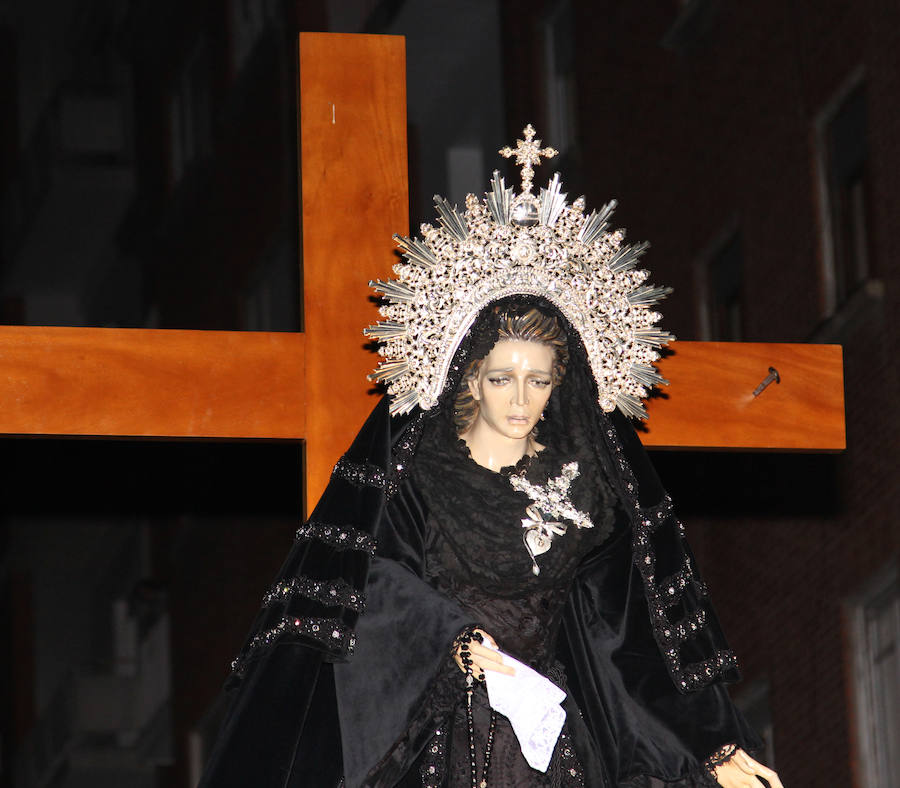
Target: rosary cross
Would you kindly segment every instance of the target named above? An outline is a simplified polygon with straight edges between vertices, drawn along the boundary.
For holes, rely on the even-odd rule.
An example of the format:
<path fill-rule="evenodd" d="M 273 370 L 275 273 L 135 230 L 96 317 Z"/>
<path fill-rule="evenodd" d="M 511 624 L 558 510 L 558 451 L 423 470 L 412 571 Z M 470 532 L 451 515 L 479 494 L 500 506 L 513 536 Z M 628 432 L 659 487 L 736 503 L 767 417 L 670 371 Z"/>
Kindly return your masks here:
<path fill-rule="evenodd" d="M 509 158 L 516 155 L 516 164 L 522 166 L 522 194 L 531 192 L 534 173 L 533 166 L 541 163 L 541 157 L 550 158 L 557 155 L 558 151 L 551 147 L 541 148 L 541 139 L 534 140 L 536 131 L 529 123 L 523 130 L 524 139 L 517 139 L 515 149 L 507 146 L 499 150 L 500 155 Z"/>

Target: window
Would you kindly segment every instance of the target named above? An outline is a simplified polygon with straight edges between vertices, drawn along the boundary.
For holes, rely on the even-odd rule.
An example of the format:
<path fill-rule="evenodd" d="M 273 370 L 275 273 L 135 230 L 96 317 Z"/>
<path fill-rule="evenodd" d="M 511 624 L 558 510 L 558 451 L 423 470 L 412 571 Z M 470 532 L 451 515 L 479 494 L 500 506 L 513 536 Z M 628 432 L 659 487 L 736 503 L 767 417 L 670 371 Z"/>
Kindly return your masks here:
<path fill-rule="evenodd" d="M 760 736 L 763 741 L 763 748 L 755 757 L 769 768 L 776 769 L 774 746 L 774 735 L 771 709 L 769 698 L 769 685 L 767 681 L 756 681 L 743 688 L 734 700 L 737 706 L 742 712 L 750 725 Z"/>
<path fill-rule="evenodd" d="M 900 582 L 897 565 L 893 565 L 874 579 L 862 593 L 850 601 L 848 607 L 853 653 L 854 696 L 856 705 L 859 785 L 868 788 L 889 785 L 900 770 Z"/>
<path fill-rule="evenodd" d="M 669 0 L 674 14 L 673 22 L 661 39 L 660 44 L 664 49 L 683 56 L 689 55 L 701 46 L 707 39 L 713 25 L 715 13 L 714 3 L 710 0 Z"/>
<path fill-rule="evenodd" d="M 279 237 L 263 254 L 245 289 L 243 330 L 292 331 L 299 329 L 299 310 L 300 272 L 294 247 L 283 237 Z"/>
<path fill-rule="evenodd" d="M 234 74 L 239 73 L 259 40 L 268 20 L 274 16 L 276 3 L 272 0 L 229 0 L 229 18 L 232 34 L 232 65 Z"/>
<path fill-rule="evenodd" d="M 575 31 L 575 19 L 571 0 L 564 0 L 552 12 L 546 21 L 544 31 L 546 66 L 546 113 L 548 125 L 544 138 L 564 155 L 574 147 L 576 139 L 576 128 Z"/>
<path fill-rule="evenodd" d="M 208 47 L 205 40 L 200 41 L 186 61 L 182 70 L 175 82 L 170 104 L 171 169 L 174 184 L 179 182 L 189 166 L 197 160 L 210 154 L 211 145 L 211 117 L 210 68 Z"/>
<path fill-rule="evenodd" d="M 224 720 L 227 705 L 224 694 L 220 694 L 216 699 L 207 709 L 188 735 L 188 757 L 189 785 L 194 788 L 199 784 L 203 770 L 211 752 L 221 725 Z"/>
<path fill-rule="evenodd" d="M 722 341 L 741 341 L 743 337 L 743 255 L 741 239 L 739 233 L 733 233 L 725 242 L 718 245 L 708 257 L 703 274 L 705 279 L 705 306 L 703 319 L 704 327 L 703 335 L 707 340 Z"/>
<path fill-rule="evenodd" d="M 869 273 L 869 247 L 867 221 L 868 186 L 867 113 L 865 88 L 861 83 L 861 75 L 855 75 L 820 115 L 816 123 L 816 135 L 819 199 L 823 234 L 821 245 L 823 254 L 826 313 L 831 315 L 864 283 Z"/>

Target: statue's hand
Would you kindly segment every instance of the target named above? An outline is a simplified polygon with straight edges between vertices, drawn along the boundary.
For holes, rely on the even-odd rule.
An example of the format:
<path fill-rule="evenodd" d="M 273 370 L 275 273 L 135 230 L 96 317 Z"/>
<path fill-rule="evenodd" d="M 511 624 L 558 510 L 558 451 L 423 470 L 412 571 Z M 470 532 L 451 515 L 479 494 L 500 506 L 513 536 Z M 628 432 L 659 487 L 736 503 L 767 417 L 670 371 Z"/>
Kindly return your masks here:
<path fill-rule="evenodd" d="M 503 664 L 496 642 L 489 634 L 480 629 L 472 630 L 480 634 L 487 645 L 484 645 L 474 638 L 468 641 L 458 643 L 454 651 L 453 656 L 461 671 L 465 672 L 465 666 L 463 665 L 461 651 L 467 647 L 472 661 L 472 671 L 475 678 L 483 681 L 485 671 L 489 670 L 510 675 L 516 674 L 514 668 Z"/>
<path fill-rule="evenodd" d="M 724 788 L 764 788 L 758 777 L 764 778 L 769 784 L 771 788 L 784 788 L 776 772 L 759 763 L 738 747 L 730 759 L 716 766 L 714 770 L 715 779 Z"/>

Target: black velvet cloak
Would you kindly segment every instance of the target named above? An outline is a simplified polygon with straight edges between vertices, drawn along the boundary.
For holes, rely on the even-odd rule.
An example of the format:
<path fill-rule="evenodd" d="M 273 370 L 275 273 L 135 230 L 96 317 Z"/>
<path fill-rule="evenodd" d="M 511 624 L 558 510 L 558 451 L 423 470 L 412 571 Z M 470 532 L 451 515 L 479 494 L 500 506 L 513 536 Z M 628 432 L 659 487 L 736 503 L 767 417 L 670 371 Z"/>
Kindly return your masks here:
<path fill-rule="evenodd" d="M 391 418 L 386 397 L 377 405 L 346 454 L 337 463 L 325 493 L 297 538 L 232 669 L 230 706 L 200 786 L 204 788 L 319 788 L 421 785 L 412 766 L 433 733 L 435 698 L 454 638 L 475 620 L 424 580 L 424 532 L 428 508 L 408 474 L 430 411 Z M 580 564 L 566 601 L 556 656 L 565 669 L 569 693 L 580 714 L 568 715 L 577 736 L 600 764 L 585 763 L 589 786 L 650 786 L 652 778 L 677 786 L 712 784 L 701 762 L 729 742 L 754 751 L 760 743 L 727 696 L 724 684 L 738 679 L 736 661 L 725 641 L 674 510 L 629 422 L 617 413 L 604 415 L 592 400 L 592 384 L 583 351 L 569 325 L 570 368 L 562 387 L 554 392 L 547 410 L 549 432 L 559 435 L 563 451 L 568 435 L 592 447 L 600 471 L 623 511 L 609 537 Z M 455 391 L 467 358 L 481 357 L 497 337 L 474 330 L 457 355 L 447 390 Z"/>

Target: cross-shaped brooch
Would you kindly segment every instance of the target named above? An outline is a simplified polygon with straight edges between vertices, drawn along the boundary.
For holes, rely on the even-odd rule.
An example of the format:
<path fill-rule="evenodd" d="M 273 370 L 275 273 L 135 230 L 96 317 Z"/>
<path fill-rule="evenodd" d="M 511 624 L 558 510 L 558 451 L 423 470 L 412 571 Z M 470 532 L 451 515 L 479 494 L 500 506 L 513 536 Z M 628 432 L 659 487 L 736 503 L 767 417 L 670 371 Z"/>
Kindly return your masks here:
<path fill-rule="evenodd" d="M 534 502 L 526 508 L 526 517 L 522 519 L 523 539 L 525 546 L 532 561 L 532 572 L 537 576 L 540 572 L 535 556 L 545 553 L 550 549 L 554 537 L 565 535 L 569 524 L 557 521 L 564 518 L 579 528 L 592 528 L 593 524 L 589 515 L 576 509 L 569 497 L 569 489 L 572 481 L 580 475 L 578 463 L 573 461 L 564 465 L 559 476 L 549 478 L 545 485 L 536 485 L 521 476 L 510 476 L 509 481 L 513 488 L 528 495 Z"/>

